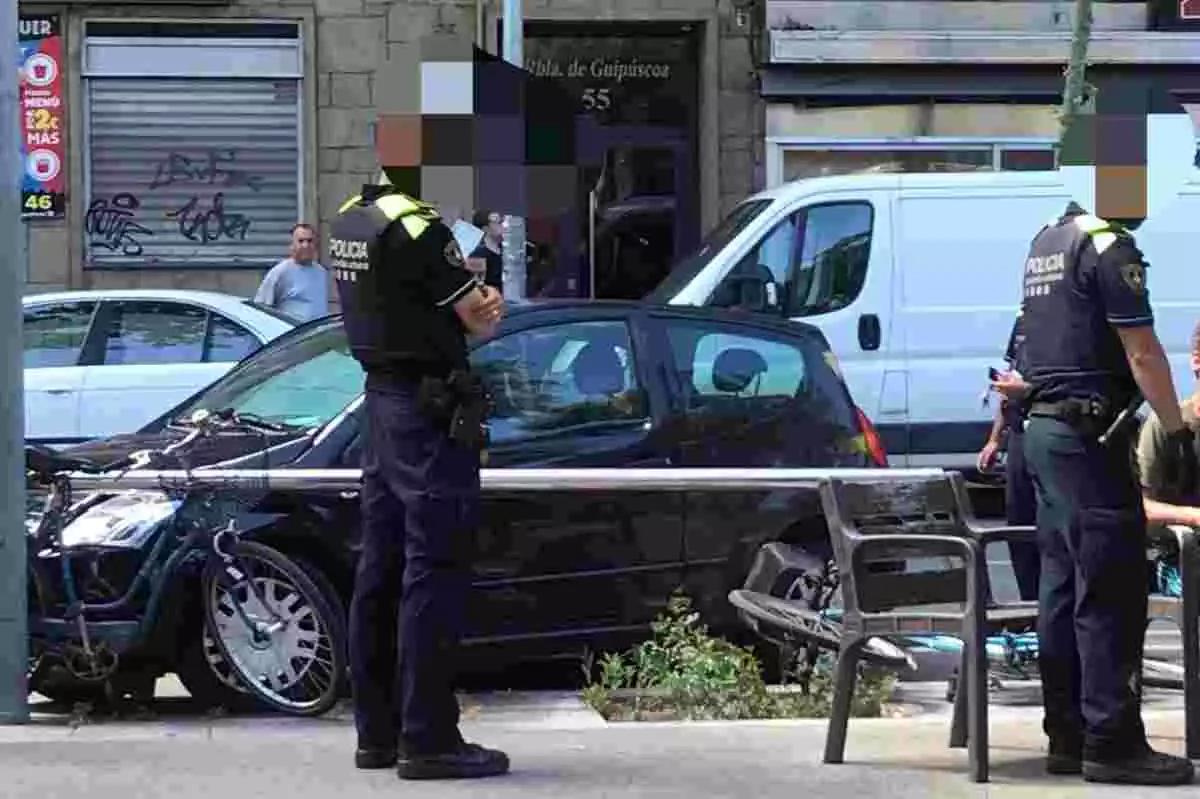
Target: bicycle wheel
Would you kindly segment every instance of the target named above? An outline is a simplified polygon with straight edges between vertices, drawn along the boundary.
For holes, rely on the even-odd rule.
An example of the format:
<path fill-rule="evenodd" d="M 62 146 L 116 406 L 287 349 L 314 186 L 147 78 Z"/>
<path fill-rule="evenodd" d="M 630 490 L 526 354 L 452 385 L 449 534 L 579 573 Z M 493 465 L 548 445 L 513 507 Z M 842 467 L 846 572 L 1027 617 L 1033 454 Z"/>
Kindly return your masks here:
<path fill-rule="evenodd" d="M 270 707 L 287 714 L 312 717 L 327 712 L 338 701 L 339 687 L 346 669 L 346 633 L 344 621 L 304 570 L 284 554 L 259 543 L 238 541 L 232 549 L 233 561 L 227 565 L 217 556 L 209 557 L 202 582 L 205 623 L 220 654 L 248 691 Z"/>
<path fill-rule="evenodd" d="M 821 648 L 838 652 L 842 638 L 842 627 L 819 611 L 807 608 L 795 601 L 786 600 L 760 592 L 740 589 L 730 592 L 729 601 L 742 612 L 755 631 L 772 641 L 774 636 L 802 643 L 814 643 Z M 915 662 L 905 650 L 882 638 L 870 638 L 862 650 L 861 658 L 868 662 L 892 668 L 915 669 Z"/>
<path fill-rule="evenodd" d="M 1142 682 L 1143 686 L 1174 690 L 1183 690 L 1184 672 L 1183 666 L 1159 660 L 1144 658 L 1142 668 Z"/>

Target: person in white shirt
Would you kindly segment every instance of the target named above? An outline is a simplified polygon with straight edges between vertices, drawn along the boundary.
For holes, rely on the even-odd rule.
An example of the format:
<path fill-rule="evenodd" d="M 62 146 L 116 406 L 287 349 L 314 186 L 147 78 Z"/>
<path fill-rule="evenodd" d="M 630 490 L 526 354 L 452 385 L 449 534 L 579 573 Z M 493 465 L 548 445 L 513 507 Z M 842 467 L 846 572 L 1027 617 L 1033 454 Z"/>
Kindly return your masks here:
<path fill-rule="evenodd" d="M 298 223 L 291 230 L 290 257 L 282 260 L 269 270 L 258 289 L 253 302 L 273 308 L 302 322 L 329 315 L 329 290 L 327 270 L 317 260 L 316 232 L 313 226 L 306 223 Z"/>

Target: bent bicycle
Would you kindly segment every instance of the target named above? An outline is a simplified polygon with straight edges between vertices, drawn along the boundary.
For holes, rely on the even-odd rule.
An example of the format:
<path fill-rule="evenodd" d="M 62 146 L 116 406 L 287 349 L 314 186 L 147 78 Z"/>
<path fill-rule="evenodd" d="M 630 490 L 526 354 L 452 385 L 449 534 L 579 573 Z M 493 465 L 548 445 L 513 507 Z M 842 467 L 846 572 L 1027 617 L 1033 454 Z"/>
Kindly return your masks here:
<path fill-rule="evenodd" d="M 823 566 L 810 569 L 792 579 L 776 595 L 747 587 L 730 592 L 729 600 L 739 611 L 744 623 L 763 639 L 777 646 L 790 658 L 801 655 L 800 674 L 813 668 L 821 651 L 835 653 L 840 649 L 842 635 L 841 612 L 834 604 L 841 588 L 836 561 L 829 557 Z M 1005 680 L 1038 680 L 1038 635 L 1032 630 L 1002 631 L 985 638 L 991 685 L 998 686 Z M 917 669 L 912 652 L 923 650 L 959 656 L 963 648 L 962 639 L 951 635 L 903 634 L 871 638 L 866 644 L 861 657 L 864 662 L 894 670 Z M 1171 553 L 1166 547 L 1153 547 L 1151 591 L 1163 596 L 1180 597 L 1182 588 L 1178 567 L 1171 563 Z M 1177 690 L 1183 690 L 1184 671 L 1182 666 L 1159 658 L 1144 657 L 1141 680 L 1143 686 Z M 957 689 L 957 677 L 950 677 L 945 698 L 953 702 Z"/>
<path fill-rule="evenodd" d="M 40 447 L 26 446 L 27 487 L 48 490 L 40 517 L 27 528 L 29 591 L 29 660 L 27 674 L 30 692 L 40 692 L 53 670 L 64 670 L 77 685 L 102 687 L 112 699 L 124 665 L 150 657 L 173 634 L 212 640 L 239 686 L 265 706 L 290 715 L 309 716 L 323 714 L 335 705 L 346 666 L 346 622 L 300 565 L 282 552 L 258 542 L 242 539 L 235 520 L 239 512 L 257 504 L 269 491 L 266 483 L 212 485 L 196 476 L 171 483 L 160 481 L 160 491 L 92 492 L 77 501 L 72 493 L 71 472 L 122 473 L 130 469 L 187 467 L 184 455 L 199 442 L 246 429 L 255 420 L 203 412 L 186 423 L 192 428 L 180 441 L 158 450 L 145 450 L 101 467 Z M 202 604 L 203 629 L 172 631 L 180 600 Z M 198 596 L 177 597 L 180 584 L 199 584 Z"/>

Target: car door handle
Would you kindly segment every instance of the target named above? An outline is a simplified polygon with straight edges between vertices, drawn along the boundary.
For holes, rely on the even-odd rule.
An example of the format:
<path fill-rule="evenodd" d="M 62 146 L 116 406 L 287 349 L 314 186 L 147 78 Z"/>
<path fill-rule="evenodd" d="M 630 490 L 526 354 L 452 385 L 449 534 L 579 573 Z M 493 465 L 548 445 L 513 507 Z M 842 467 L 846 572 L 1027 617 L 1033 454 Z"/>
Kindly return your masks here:
<path fill-rule="evenodd" d="M 72 393 L 72 389 L 48 389 L 45 393 L 52 395 L 67 395 Z"/>

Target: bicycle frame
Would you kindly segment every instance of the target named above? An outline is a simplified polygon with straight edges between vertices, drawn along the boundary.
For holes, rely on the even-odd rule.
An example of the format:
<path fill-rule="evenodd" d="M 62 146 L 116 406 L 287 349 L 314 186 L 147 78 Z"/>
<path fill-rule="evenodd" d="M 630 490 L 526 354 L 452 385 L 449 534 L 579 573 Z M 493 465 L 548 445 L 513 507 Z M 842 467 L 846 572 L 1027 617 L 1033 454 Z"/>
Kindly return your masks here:
<path fill-rule="evenodd" d="M 115 671 L 118 657 L 145 640 L 158 623 L 163 601 L 172 582 L 187 559 L 199 553 L 229 559 L 222 550 L 221 541 L 224 536 L 237 534 L 233 519 L 220 531 L 203 524 L 194 524 L 185 534 L 175 529 L 184 508 L 194 500 L 192 495 L 186 495 L 165 528 L 154 533 L 157 537 L 121 596 L 110 602 L 87 603 L 81 601 L 72 562 L 77 556 L 93 553 L 76 551 L 63 544 L 64 517 L 72 510 L 79 512 L 80 508 L 69 509 L 70 480 L 60 474 L 52 485 L 43 515 L 34 534 L 35 540 L 48 546 L 60 559 L 61 591 L 67 607 L 63 615 L 50 616 L 44 601 L 37 609 L 31 608 L 29 624 L 31 639 L 46 647 L 37 657 L 52 654 L 64 658 L 73 654 L 68 650 L 78 644 L 91 670 L 97 662 L 93 645 L 101 645 L 108 650 L 108 675 Z M 130 456 L 131 467 L 147 465 L 154 454 L 170 454 L 187 446 L 201 436 L 212 433 L 211 424 L 197 424 L 196 428 L 180 441 L 158 452 L 143 451 Z M 41 550 L 30 555 L 29 566 L 40 581 L 51 570 L 50 564 L 41 563 Z M 129 610 L 129 619 L 96 621 L 86 618 L 90 613 L 119 613 Z M 144 589 L 147 593 L 144 607 L 135 610 L 135 601 Z M 237 611 L 245 618 L 244 610 L 239 606 Z"/>

